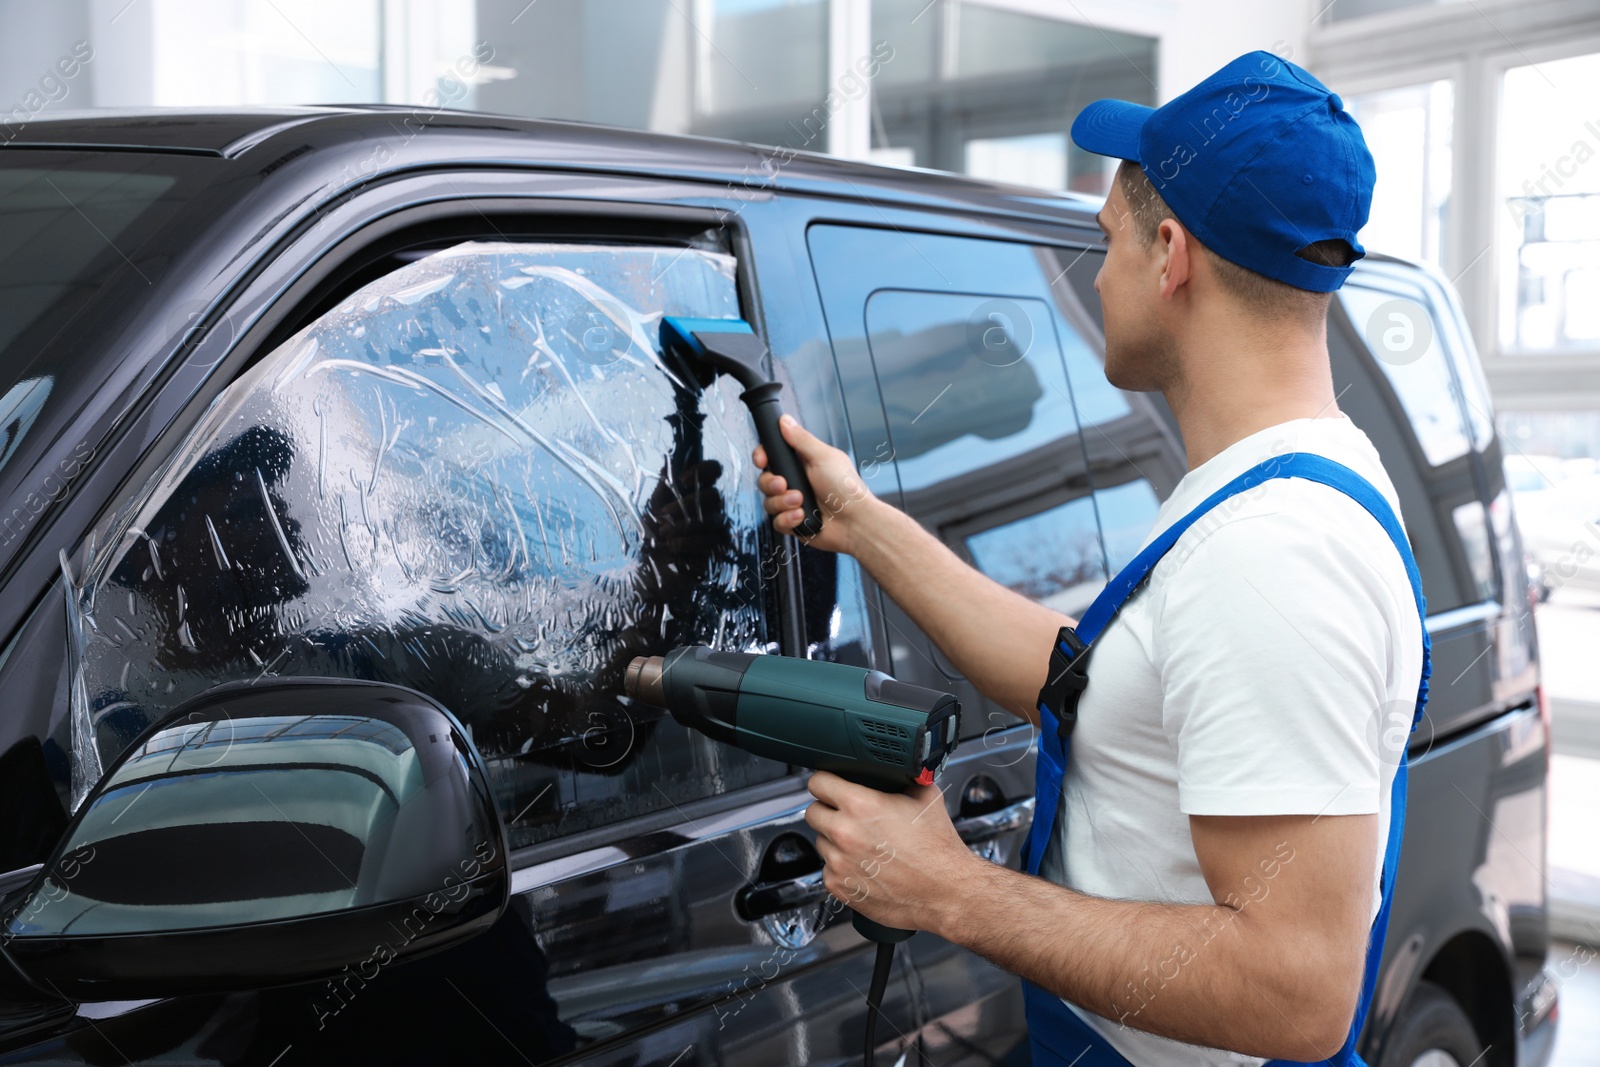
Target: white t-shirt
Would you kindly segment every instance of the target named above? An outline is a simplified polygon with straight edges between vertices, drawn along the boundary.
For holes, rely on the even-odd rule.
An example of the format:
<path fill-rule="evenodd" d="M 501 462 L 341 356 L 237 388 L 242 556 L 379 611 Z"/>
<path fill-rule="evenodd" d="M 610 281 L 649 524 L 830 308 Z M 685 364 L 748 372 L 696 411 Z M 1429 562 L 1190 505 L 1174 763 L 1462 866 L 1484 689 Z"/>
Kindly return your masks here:
<path fill-rule="evenodd" d="M 1101 898 L 1190 903 L 1214 902 L 1194 853 L 1188 815 L 1380 814 L 1379 848 L 1387 837 L 1391 783 L 1408 732 L 1422 668 L 1422 626 L 1402 559 L 1382 527 L 1356 501 L 1332 487 L 1298 478 L 1275 478 L 1222 502 L 1183 534 L 1097 638 L 1074 731 L 1056 831 L 1040 867 L 1044 878 Z M 1372 484 L 1400 516 L 1397 495 L 1368 436 L 1342 415 L 1285 422 L 1245 437 L 1188 473 L 1161 507 L 1148 542 L 1228 481 L 1277 453 L 1313 452 L 1345 465 Z M 1072 1007 L 1137 1067 L 1171 1064 L 1262 1064 L 1263 1059 L 1192 1046 L 1134 1029 L 1142 999 L 1128 991 L 1124 1024 Z M 1165 953 L 1139 983 L 1146 1003 L 1159 996 L 1172 967 Z M 1242 900 L 1271 887 L 1260 874 L 1256 885 L 1235 887 Z M 1372 906 L 1374 916 L 1381 898 L 1375 879 Z"/>

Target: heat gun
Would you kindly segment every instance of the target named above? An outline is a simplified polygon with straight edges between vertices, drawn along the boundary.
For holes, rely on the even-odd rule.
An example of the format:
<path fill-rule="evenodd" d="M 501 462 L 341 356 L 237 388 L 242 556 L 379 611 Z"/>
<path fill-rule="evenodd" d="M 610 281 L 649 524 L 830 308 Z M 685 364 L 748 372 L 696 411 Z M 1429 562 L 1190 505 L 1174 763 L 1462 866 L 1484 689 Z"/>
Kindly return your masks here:
<path fill-rule="evenodd" d="M 932 784 L 959 738 L 959 703 L 952 695 L 897 681 L 883 672 L 834 663 L 777 656 L 718 651 L 699 645 L 677 647 L 664 656 L 634 657 L 625 672 L 624 689 L 629 698 L 667 708 L 677 722 L 752 753 L 796 765 L 825 770 L 884 792 L 901 792 L 915 784 Z M 875 1021 L 888 978 L 895 944 L 912 936 L 913 932 L 887 927 L 853 911 L 854 929 L 878 945 L 869 998 L 865 1061 L 872 1064 Z"/>

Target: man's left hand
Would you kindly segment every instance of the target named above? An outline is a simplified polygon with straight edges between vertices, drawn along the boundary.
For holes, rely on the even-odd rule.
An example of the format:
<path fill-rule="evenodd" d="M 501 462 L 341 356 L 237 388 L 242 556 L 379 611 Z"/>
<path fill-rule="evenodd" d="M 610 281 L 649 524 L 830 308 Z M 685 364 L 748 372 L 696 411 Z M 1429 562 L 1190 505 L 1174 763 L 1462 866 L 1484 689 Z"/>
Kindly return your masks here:
<path fill-rule="evenodd" d="M 818 800 L 808 807 L 804 820 L 817 832 L 817 848 L 825 864 L 824 885 L 833 896 L 874 921 L 895 928 L 939 932 L 959 909 L 956 898 L 970 864 L 984 863 L 962 842 L 946 810 L 942 791 L 936 785 L 914 786 L 902 794 L 884 793 L 825 771 L 815 771 L 807 788 Z"/>

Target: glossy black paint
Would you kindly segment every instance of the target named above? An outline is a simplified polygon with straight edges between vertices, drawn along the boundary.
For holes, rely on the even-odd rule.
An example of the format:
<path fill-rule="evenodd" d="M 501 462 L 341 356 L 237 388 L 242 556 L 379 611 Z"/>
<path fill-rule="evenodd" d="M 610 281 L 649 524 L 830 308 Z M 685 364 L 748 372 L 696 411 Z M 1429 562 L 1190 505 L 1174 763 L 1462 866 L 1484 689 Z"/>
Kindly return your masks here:
<path fill-rule="evenodd" d="M 817 223 L 1026 243 L 1048 262 L 1061 320 L 1098 346 L 1093 201 L 939 175 L 898 171 L 801 154 L 787 158 L 748 145 L 446 111 L 309 107 L 248 114 L 106 116 L 31 124 L 0 156 L 52 162 L 149 149 L 208 169 L 209 180 L 90 297 L 63 340 L 88 372 L 81 387 L 57 392 L 0 475 L 0 627 L 12 653 L 0 666 L 0 753 L 32 768 L 15 810 L 61 808 L 67 682 L 59 564 L 101 512 L 149 474 L 222 386 L 333 298 L 411 249 L 472 237 L 616 234 L 671 241 L 708 226 L 725 230 L 740 261 L 741 304 L 769 346 L 788 410 L 899 488 L 867 353 L 833 331 L 818 287 L 850 280 L 817 275 L 806 234 Z M 0 975 L 0 1063 L 202 1063 L 221 1064 L 510 1062 L 651 1064 L 856 1062 L 870 960 L 866 945 L 806 887 L 804 778 L 799 774 L 514 853 L 511 903 L 489 932 L 400 967 L 350 970 L 322 983 L 61 1008 Z M 1543 727 L 1530 702 L 1538 665 L 1516 575 L 1501 573 L 1503 596 L 1474 613 L 1437 620 L 1431 744 L 1413 753 L 1412 817 L 1369 1050 L 1376 1047 L 1421 976 L 1450 987 L 1495 1043 L 1487 1064 L 1518 1048 L 1549 1050 L 1546 1015 L 1529 1009 L 1541 992 L 1545 944 L 1542 876 Z M 1026 1062 L 1016 979 L 926 934 L 900 951 L 879 1037 L 939 1066 Z M 772 573 L 781 651 L 950 681 L 941 656 L 848 560 L 802 548 L 775 554 Z M 1011 865 L 1031 817 L 1032 765 L 1027 731 L 964 700 L 967 738 L 944 771 L 948 803 L 970 845 Z M 1084 424 L 1052 490 L 1067 498 L 1144 475 L 1167 490 L 1185 469 L 1170 415 L 1157 397 L 1132 396 L 1128 413 L 1099 423 L 1078 400 Z M 1492 502 L 1500 486 L 1498 443 L 1492 440 L 1456 473 L 1452 489 Z M 1453 298 L 1414 266 L 1374 264 L 1416 281 L 1443 308 Z M 739 914 L 750 887 L 799 883 L 761 898 L 765 915 Z M 1375 379 L 1371 362 L 1351 343 L 1347 375 Z M 0 882 L 13 897 L 39 870 L 23 867 Z M 47 492 L 45 478 L 74 464 L 65 492 Z M 46 842 L 61 830 L 46 817 L 27 821 Z M 37 845 L 24 835 L 8 846 L 22 863 Z"/>
<path fill-rule="evenodd" d="M 487 930 L 504 909 L 509 887 L 505 837 L 492 804 L 482 761 L 451 714 L 422 694 L 386 685 L 339 680 L 272 678 L 224 685 L 183 704 L 127 749 L 82 804 L 54 854 L 7 915 L 0 946 L 37 988 L 77 1001 L 188 995 L 319 980 L 372 961 L 385 964 L 449 946 Z"/>

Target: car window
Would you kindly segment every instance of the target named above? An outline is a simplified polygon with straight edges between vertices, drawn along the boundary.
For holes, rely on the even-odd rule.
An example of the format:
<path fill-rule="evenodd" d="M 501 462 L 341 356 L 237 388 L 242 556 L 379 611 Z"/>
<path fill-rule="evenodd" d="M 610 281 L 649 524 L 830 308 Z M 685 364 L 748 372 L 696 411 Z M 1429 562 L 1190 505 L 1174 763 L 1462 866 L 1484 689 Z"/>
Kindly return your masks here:
<path fill-rule="evenodd" d="M 1494 554 L 1496 550 L 1491 541 L 1488 511 L 1481 501 L 1473 501 L 1453 508 L 1452 516 L 1456 530 L 1466 554 L 1467 564 L 1478 599 L 1491 599 L 1498 596 Z"/>
<path fill-rule="evenodd" d="M 1105 376 L 1097 322 L 1073 291 L 1073 270 L 1093 271 L 1096 252 L 892 229 L 815 224 L 807 236 L 848 401 L 852 434 L 864 472 L 893 471 L 874 486 L 981 571 L 1022 594 L 1076 618 L 1106 583 L 1108 559 L 1120 568 L 1148 534 L 1160 501 L 1183 474 L 1147 400 L 1114 387 Z M 953 689 L 963 703 L 963 729 L 969 736 L 1018 721 L 980 696 L 940 651 L 887 599 L 883 627 L 896 671 L 908 680 Z"/>
<path fill-rule="evenodd" d="M 1070 501 L 966 535 L 964 546 L 978 570 L 1018 593 L 1076 618 L 1105 586 L 1106 577 L 1093 500 L 1085 497 Z"/>
<path fill-rule="evenodd" d="M 932 497 L 944 494 L 937 487 L 961 472 L 993 467 L 1036 453 L 1058 451 L 1065 433 L 1074 429 L 1076 420 L 1048 308 L 1042 300 L 882 289 L 869 296 L 865 310 L 869 345 L 879 378 L 903 492 L 922 501 L 918 511 L 946 510 Z"/>
<path fill-rule="evenodd" d="M 1436 320 L 1442 328 L 1447 356 L 1453 365 L 1460 388 L 1475 449 L 1482 451 L 1489 447 L 1495 436 L 1495 428 L 1492 403 L 1485 373 L 1453 287 L 1440 281 L 1423 285 L 1424 291 L 1433 295 L 1437 311 Z"/>
<path fill-rule="evenodd" d="M 1018 492 L 1019 487 L 1082 465 L 1074 408 L 1050 306 L 1039 298 L 885 289 L 870 294 L 864 307 L 868 342 L 881 387 L 890 440 L 898 467 L 905 509 L 959 549 L 966 546 L 976 567 L 1031 597 L 1074 606 L 1095 577 L 1104 583 L 1104 557 L 1088 483 L 1080 478 L 1078 492 Z M 1035 539 L 1032 560 L 1021 559 L 1019 539 Z"/>
<path fill-rule="evenodd" d="M 1075 497 L 1052 503 L 1066 493 L 993 495 L 995 487 L 1028 478 L 1028 469 L 1073 462 L 1079 449 L 1073 434 L 1076 417 L 1048 304 L 1043 300 L 884 290 L 868 298 L 866 315 L 869 343 L 878 372 L 907 511 L 937 529 L 981 571 L 1022 594 L 1073 616 L 1084 609 L 1107 579 L 1095 506 L 1085 479 Z"/>
<path fill-rule="evenodd" d="M 852 438 L 873 491 L 892 500 L 963 557 L 1028 595 L 1070 605 L 1096 575 L 1104 582 L 1104 562 L 1072 388 L 1066 375 L 1066 351 L 1086 344 L 1080 332 L 1057 308 L 1046 264 L 1031 244 L 890 229 L 814 224 L 807 237 L 848 405 Z M 885 598 L 882 627 L 896 673 L 907 681 L 953 690 L 963 703 L 962 729 L 970 735 L 1016 719 L 984 700 L 907 616 Z M 1023 559 L 1020 541 L 1050 528 L 1034 560 Z"/>
<path fill-rule="evenodd" d="M 1096 489 L 1095 498 L 1101 521 L 1110 574 L 1114 575 L 1133 560 L 1141 546 L 1153 531 L 1161 501 L 1151 483 L 1142 477 L 1118 485 Z"/>
<path fill-rule="evenodd" d="M 100 297 L 121 290 L 124 297 L 148 294 L 160 276 L 157 264 L 168 264 L 175 219 L 223 161 L 167 154 L 23 149 L 12 146 L 0 158 L 0 469 L 12 459 L 40 415 L 74 403 L 73 394 L 98 387 L 100 350 L 71 336 L 71 328 Z M 129 298 L 121 306 L 133 308 L 137 302 Z M 92 319 L 104 326 L 103 315 Z"/>
<path fill-rule="evenodd" d="M 1079 419 L 1089 443 L 1106 440 L 1108 427 L 1127 426 L 1131 415 L 1134 422 L 1143 421 L 1145 403 L 1140 395 L 1123 391 L 1111 383 L 1105 373 L 1102 308 L 1094 282 L 1105 256 L 1102 248 L 1079 249 L 1044 245 L 1034 249 L 1041 271 L 1049 278 L 1053 301 L 1064 318 L 1075 326 L 1063 347 Z"/>
<path fill-rule="evenodd" d="M 220 682 L 269 675 L 341 676 L 394 682 L 432 695 L 457 715 L 486 759 L 513 848 L 602 825 L 785 774 L 788 768 L 716 743 L 619 694 L 629 659 L 696 642 L 739 651 L 774 651 L 770 606 L 758 564 L 768 532 L 749 467 L 756 434 L 731 378 L 693 392 L 663 364 L 655 339 L 661 315 L 738 316 L 733 257 L 694 247 L 465 242 L 370 282 L 273 351 L 221 394 L 159 475 L 98 526 L 73 569 L 70 619 L 78 670 L 72 715 L 82 772 L 74 778 L 75 799 L 142 727 L 183 700 Z"/>
<path fill-rule="evenodd" d="M 1402 520 L 1420 572 L 1430 615 L 1473 603 L 1492 595 L 1497 583 L 1490 530 L 1475 476 L 1459 388 L 1440 342 L 1437 319 L 1423 291 L 1384 276 L 1382 288 L 1359 277 L 1345 284 L 1330 315 L 1328 336 L 1331 365 L 1339 406 L 1371 440 L 1400 498 Z"/>
<path fill-rule="evenodd" d="M 1099 248 L 1080 250 L 1052 247 L 1039 249 L 1047 271 L 1053 276 L 1053 295 L 1064 316 L 1082 325 L 1085 342 L 1067 349 L 1067 367 L 1090 460 L 1090 474 L 1110 576 L 1119 572 L 1134 556 L 1153 530 L 1160 506 L 1187 470 L 1174 420 L 1160 393 L 1129 393 L 1113 385 L 1106 375 L 1101 302 L 1094 283 L 1106 254 Z"/>
<path fill-rule="evenodd" d="M 1462 395 L 1448 363 L 1438 320 L 1421 294 L 1407 294 L 1348 284 L 1340 290 L 1340 298 L 1352 323 L 1356 326 L 1401 403 L 1429 465 L 1440 466 L 1467 453 L 1469 443 L 1462 417 Z"/>

